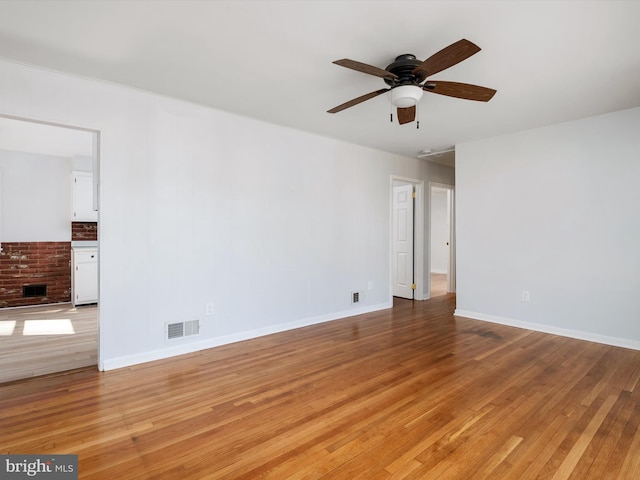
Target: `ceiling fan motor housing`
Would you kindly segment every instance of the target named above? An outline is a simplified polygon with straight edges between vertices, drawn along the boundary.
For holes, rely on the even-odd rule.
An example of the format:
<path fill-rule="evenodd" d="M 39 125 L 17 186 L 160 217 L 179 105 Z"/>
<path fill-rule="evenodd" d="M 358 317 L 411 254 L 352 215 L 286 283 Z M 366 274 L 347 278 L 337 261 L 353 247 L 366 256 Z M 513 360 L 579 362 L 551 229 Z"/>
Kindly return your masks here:
<path fill-rule="evenodd" d="M 385 70 L 389 71 L 397 76 L 396 78 L 390 77 L 385 77 L 384 80 L 392 88 L 389 92 L 389 97 L 392 104 L 399 108 L 407 108 L 415 106 L 422 97 L 423 91 L 419 84 L 425 77 L 422 73 L 414 74 L 415 69 L 422 63 L 413 54 L 404 54 L 397 57 L 394 62 L 387 66 Z"/>
<path fill-rule="evenodd" d="M 385 77 L 383 81 L 393 88 L 402 85 L 417 85 L 426 79 L 426 73 L 418 72 L 418 74 L 414 74 L 414 71 L 422 62 L 416 59 L 415 55 L 411 54 L 403 54 L 396 57 L 395 61 L 384 69 L 398 76 L 397 78 L 389 77 Z"/>

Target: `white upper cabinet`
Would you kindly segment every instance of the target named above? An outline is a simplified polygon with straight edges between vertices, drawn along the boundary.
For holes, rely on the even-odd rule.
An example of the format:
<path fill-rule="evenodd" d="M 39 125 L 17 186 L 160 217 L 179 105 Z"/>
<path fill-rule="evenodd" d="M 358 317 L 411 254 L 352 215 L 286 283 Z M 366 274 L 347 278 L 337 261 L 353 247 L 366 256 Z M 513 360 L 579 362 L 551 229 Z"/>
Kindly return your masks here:
<path fill-rule="evenodd" d="M 92 173 L 88 172 L 72 172 L 72 202 L 73 208 L 72 217 L 72 221 L 97 222 L 97 210 L 94 210 L 93 179 Z"/>

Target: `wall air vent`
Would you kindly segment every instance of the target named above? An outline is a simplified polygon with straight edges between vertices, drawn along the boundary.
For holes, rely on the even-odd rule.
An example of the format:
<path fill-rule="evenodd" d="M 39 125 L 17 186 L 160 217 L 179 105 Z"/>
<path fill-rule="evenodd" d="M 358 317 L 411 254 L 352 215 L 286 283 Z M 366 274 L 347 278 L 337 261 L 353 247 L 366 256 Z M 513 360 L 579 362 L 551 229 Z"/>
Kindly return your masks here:
<path fill-rule="evenodd" d="M 195 335 L 199 335 L 199 319 L 184 322 L 170 323 L 166 324 L 166 340 L 171 340 L 187 336 Z"/>
<path fill-rule="evenodd" d="M 359 303 L 360 299 L 360 292 L 352 292 L 352 304 L 354 304 Z"/>
<path fill-rule="evenodd" d="M 167 324 L 167 339 L 171 339 L 183 337 L 184 335 L 184 322 L 181 322 L 177 323 Z"/>

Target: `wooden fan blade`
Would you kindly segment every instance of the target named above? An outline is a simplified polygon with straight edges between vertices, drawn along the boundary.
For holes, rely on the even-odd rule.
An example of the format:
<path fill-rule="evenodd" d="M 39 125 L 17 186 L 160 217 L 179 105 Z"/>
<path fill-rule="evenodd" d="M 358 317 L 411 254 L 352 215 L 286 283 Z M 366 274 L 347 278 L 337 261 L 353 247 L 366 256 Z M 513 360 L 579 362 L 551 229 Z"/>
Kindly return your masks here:
<path fill-rule="evenodd" d="M 456 82 L 442 81 L 429 81 L 424 85 L 422 87 L 425 91 L 434 93 L 463 99 L 487 102 L 493 97 L 496 92 L 496 90 L 490 88 L 469 84 Z"/>
<path fill-rule="evenodd" d="M 465 39 L 462 39 L 441 50 L 427 59 L 414 69 L 413 74 L 420 75 L 425 78 L 448 68 L 468 58 L 481 50 L 477 45 Z"/>
<path fill-rule="evenodd" d="M 344 103 L 327 111 L 329 113 L 336 113 L 348 108 L 349 108 L 388 91 L 390 89 L 381 89 L 361 96 Z"/>
<path fill-rule="evenodd" d="M 416 106 L 412 106 L 405 108 L 397 108 L 397 115 L 399 124 L 404 124 L 409 123 L 414 121 L 416 116 Z"/>
<path fill-rule="evenodd" d="M 332 62 L 335 64 L 358 71 L 364 73 L 372 75 L 383 78 L 387 77 L 392 78 L 399 78 L 395 74 L 386 70 L 373 66 L 359 62 L 347 59 L 343 59 Z"/>

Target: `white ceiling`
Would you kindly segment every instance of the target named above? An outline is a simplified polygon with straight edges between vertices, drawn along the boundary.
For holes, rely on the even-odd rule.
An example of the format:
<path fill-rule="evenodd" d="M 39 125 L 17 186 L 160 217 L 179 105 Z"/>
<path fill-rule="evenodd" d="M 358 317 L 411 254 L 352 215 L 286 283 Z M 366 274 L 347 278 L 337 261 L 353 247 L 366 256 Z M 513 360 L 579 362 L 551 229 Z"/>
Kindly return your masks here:
<path fill-rule="evenodd" d="M 0 2 L 0 56 L 53 69 L 137 87 L 271 122 L 413 157 L 422 149 L 442 149 L 463 142 L 633 107 L 640 106 L 640 1 L 589 1 L 295 1 L 6 1 Z M 390 106 L 385 94 L 332 116 L 325 111 L 357 96 L 385 87 L 382 79 L 331 64 L 334 59 L 348 58 L 384 68 L 399 54 L 412 53 L 422 60 L 463 37 L 482 47 L 482 51 L 461 63 L 436 75 L 435 79 L 467 82 L 497 89 L 497 95 L 487 104 L 426 93 L 419 105 L 420 130 L 413 123 L 401 126 L 389 122 Z"/>

